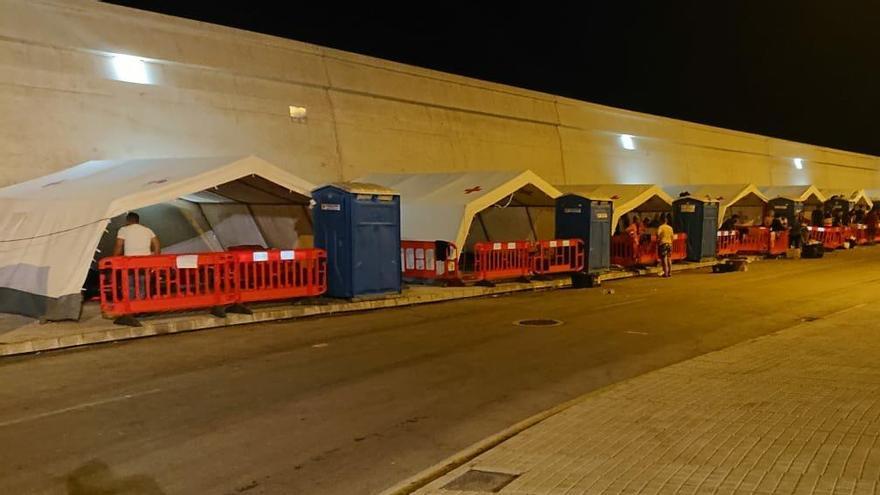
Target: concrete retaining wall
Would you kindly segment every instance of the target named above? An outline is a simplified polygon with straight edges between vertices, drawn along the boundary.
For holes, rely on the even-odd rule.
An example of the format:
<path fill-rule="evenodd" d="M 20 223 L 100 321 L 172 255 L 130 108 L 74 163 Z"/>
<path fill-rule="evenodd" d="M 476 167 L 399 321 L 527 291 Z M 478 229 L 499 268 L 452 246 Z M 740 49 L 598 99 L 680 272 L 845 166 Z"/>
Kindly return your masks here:
<path fill-rule="evenodd" d="M 822 187 L 879 187 L 877 158 L 635 113 L 427 70 L 302 43 L 90 1 L 70 0 L 0 0 L 0 187 L 93 159 L 193 155 L 258 155 L 315 182 L 355 178 L 368 172 L 530 168 L 553 183 L 647 182 L 676 183 L 754 182 L 760 184 L 814 183 Z M 151 85 L 116 81 L 113 53 L 143 56 Z M 307 108 L 306 122 L 295 122 L 289 116 L 289 105 Z M 636 151 L 623 150 L 618 140 L 621 133 L 635 135 Z M 806 159 L 804 171 L 794 169 L 793 157 Z"/>

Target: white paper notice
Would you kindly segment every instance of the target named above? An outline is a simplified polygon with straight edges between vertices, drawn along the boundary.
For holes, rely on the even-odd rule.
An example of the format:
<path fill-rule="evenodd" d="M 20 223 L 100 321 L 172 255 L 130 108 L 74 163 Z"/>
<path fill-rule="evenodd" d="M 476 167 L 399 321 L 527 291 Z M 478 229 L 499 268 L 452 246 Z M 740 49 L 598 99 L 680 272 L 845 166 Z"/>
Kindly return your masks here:
<path fill-rule="evenodd" d="M 181 255 L 176 257 L 176 267 L 179 269 L 194 269 L 198 267 L 198 255 Z"/>

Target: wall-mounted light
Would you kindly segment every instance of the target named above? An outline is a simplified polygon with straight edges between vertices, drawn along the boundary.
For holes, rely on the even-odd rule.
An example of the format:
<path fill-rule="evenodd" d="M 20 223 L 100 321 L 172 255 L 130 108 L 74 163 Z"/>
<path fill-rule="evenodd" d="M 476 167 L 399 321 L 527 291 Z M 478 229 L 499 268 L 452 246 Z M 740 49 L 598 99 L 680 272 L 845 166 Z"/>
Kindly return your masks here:
<path fill-rule="evenodd" d="M 624 149 L 629 150 L 635 150 L 636 146 L 632 135 L 627 134 L 623 134 L 619 136 L 620 144 Z"/>
<path fill-rule="evenodd" d="M 111 60 L 112 66 L 115 78 L 120 81 L 142 84 L 151 84 L 147 68 L 147 64 L 145 60 L 136 56 L 121 54 L 113 54 Z"/>
<path fill-rule="evenodd" d="M 292 121 L 301 123 L 306 121 L 307 113 L 307 109 L 304 107 L 289 105 L 289 114 Z"/>
<path fill-rule="evenodd" d="M 802 170 L 804 165 L 803 161 L 804 162 L 802 158 L 794 158 L 793 161 L 795 168 L 799 170 Z"/>

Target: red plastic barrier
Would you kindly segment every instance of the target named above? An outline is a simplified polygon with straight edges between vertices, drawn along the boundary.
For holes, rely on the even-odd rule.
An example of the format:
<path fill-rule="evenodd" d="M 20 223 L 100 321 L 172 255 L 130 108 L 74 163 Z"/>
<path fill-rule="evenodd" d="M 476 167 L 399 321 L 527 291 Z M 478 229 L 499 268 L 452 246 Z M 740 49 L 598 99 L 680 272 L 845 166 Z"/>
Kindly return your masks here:
<path fill-rule="evenodd" d="M 747 227 L 741 231 L 739 242 L 739 253 L 750 254 L 768 254 L 770 246 L 771 231 L 766 227 Z"/>
<path fill-rule="evenodd" d="M 716 250 L 716 254 L 719 256 L 729 256 L 737 254 L 740 248 L 740 235 L 738 231 L 733 230 L 731 231 L 720 231 L 717 233 Z"/>
<path fill-rule="evenodd" d="M 629 267 L 641 265 L 655 265 L 658 261 L 658 248 L 656 236 L 642 236 L 639 240 L 627 234 L 617 234 L 612 236 L 611 241 L 611 263 L 617 265 L 624 267 Z"/>
<path fill-rule="evenodd" d="M 687 233 L 675 233 L 673 240 L 673 245 L 670 259 L 673 261 L 680 261 L 686 259 L 687 255 Z"/>
<path fill-rule="evenodd" d="M 863 224 L 851 224 L 847 229 L 847 238 L 854 239 L 857 245 L 864 245 L 869 244 L 870 240 L 868 232 L 868 226 Z"/>
<path fill-rule="evenodd" d="M 815 227 L 811 226 L 807 228 L 808 233 L 807 237 L 808 241 L 819 241 L 827 249 L 833 250 L 842 247 L 843 241 L 843 236 L 842 229 L 838 227 Z"/>
<path fill-rule="evenodd" d="M 529 277 L 531 270 L 531 243 L 527 241 L 516 241 L 512 242 L 484 242 L 476 243 L 474 247 L 474 271 L 477 280 L 490 281 L 504 279 Z"/>
<path fill-rule="evenodd" d="M 583 240 L 577 239 L 557 240 L 540 241 L 534 242 L 532 269 L 535 274 L 541 275 L 562 273 L 581 272 L 585 266 L 585 252 Z"/>
<path fill-rule="evenodd" d="M 436 254 L 438 243 L 434 241 L 424 241 L 402 240 L 401 245 L 401 262 L 402 274 L 405 279 L 429 281 L 459 279 L 458 262 L 458 249 L 453 243 L 445 243 L 446 248 L 445 261 L 438 260 Z"/>
<path fill-rule="evenodd" d="M 786 253 L 790 245 L 790 234 L 788 230 L 780 232 L 771 232 L 768 254 L 772 256 L 780 256 Z"/>
<path fill-rule="evenodd" d="M 287 250 L 271 249 L 263 251 L 237 251 L 232 253 L 235 258 L 235 276 L 237 295 L 237 301 L 242 303 L 318 296 L 327 291 L 327 267 L 326 252 L 321 249 L 305 249 Z"/>
<path fill-rule="evenodd" d="M 228 305 L 236 302 L 236 296 L 234 276 L 235 260 L 231 253 L 204 253 L 189 255 L 119 256 L 105 258 L 99 261 L 101 309 L 104 314 L 114 317 L 139 313 L 188 310 Z"/>

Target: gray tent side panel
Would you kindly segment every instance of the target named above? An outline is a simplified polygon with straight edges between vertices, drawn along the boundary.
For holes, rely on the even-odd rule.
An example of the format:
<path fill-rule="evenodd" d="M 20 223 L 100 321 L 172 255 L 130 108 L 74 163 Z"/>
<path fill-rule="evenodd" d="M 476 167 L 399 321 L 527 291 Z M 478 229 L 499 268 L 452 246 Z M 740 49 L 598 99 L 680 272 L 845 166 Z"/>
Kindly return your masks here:
<path fill-rule="evenodd" d="M 4 287 L 0 287 L 0 313 L 11 313 L 50 321 L 71 320 L 78 320 L 80 316 L 82 307 L 82 296 L 78 294 L 72 294 L 55 298 L 39 295 L 16 289 Z"/>

